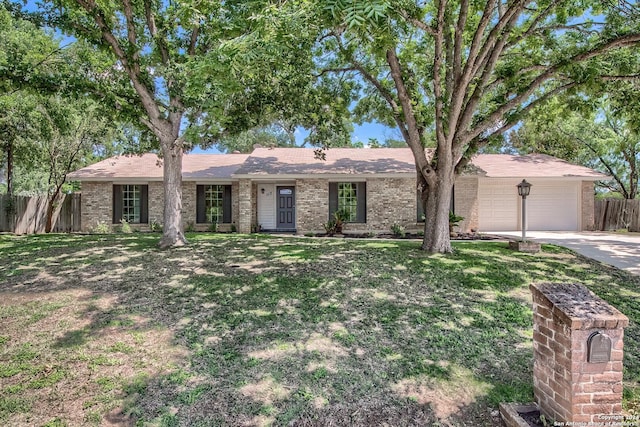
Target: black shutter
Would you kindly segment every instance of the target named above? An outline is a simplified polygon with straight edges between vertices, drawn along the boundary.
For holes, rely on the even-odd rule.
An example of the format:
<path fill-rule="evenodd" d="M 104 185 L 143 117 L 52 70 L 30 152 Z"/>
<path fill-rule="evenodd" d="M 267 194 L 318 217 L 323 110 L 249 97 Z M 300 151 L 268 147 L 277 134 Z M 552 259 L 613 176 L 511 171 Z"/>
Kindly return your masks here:
<path fill-rule="evenodd" d="M 366 182 L 360 182 L 356 184 L 357 186 L 357 209 L 356 222 L 361 223 L 366 223 Z"/>
<path fill-rule="evenodd" d="M 113 185 L 113 209 L 112 214 L 113 212 L 112 224 L 119 224 L 122 217 L 122 185 Z"/>
<path fill-rule="evenodd" d="M 224 185 L 223 208 L 223 223 L 232 223 L 232 200 L 231 185 Z"/>
<path fill-rule="evenodd" d="M 148 215 L 149 211 L 148 206 L 148 185 L 141 185 L 140 192 L 140 224 L 146 224 L 149 222 Z"/>
<path fill-rule="evenodd" d="M 337 211 L 338 207 L 338 183 L 329 183 L 329 220 L 333 220 L 333 214 Z"/>
<path fill-rule="evenodd" d="M 196 223 L 206 223 L 206 217 L 205 194 L 205 185 L 197 185 L 197 192 L 196 197 L 197 195 L 196 206 Z"/>
<path fill-rule="evenodd" d="M 450 204 L 450 211 L 453 213 L 455 213 L 455 184 L 452 188 Z"/>

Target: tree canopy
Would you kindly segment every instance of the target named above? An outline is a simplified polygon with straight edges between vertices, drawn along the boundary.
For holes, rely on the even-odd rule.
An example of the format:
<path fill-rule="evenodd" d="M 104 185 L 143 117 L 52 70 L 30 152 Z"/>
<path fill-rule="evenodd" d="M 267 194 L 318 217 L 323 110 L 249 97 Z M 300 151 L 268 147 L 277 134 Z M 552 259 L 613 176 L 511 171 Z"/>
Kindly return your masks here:
<path fill-rule="evenodd" d="M 424 249 L 431 252 L 449 252 L 448 218 L 454 180 L 478 150 L 516 125 L 524 115 L 558 94 L 571 91 L 607 79 L 615 79 L 610 62 L 605 58 L 608 53 L 636 47 L 640 41 L 639 21 L 634 19 L 635 2 L 621 6 L 596 1 L 507 1 L 501 0 L 477 1 L 468 0 L 415 2 L 403 0 L 377 0 L 366 2 L 347 0 L 303 1 L 286 3 L 291 7 L 278 13 L 306 20 L 306 27 L 317 29 L 315 51 L 317 74 L 331 75 L 340 80 L 347 78 L 363 84 L 355 110 L 362 118 L 397 126 L 415 158 L 418 186 L 426 206 Z"/>

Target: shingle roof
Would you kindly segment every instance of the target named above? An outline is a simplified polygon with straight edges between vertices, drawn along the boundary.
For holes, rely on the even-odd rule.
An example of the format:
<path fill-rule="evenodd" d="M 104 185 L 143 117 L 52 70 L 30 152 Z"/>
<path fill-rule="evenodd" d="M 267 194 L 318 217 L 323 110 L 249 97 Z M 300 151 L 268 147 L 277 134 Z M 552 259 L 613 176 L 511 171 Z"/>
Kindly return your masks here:
<path fill-rule="evenodd" d="M 148 153 L 141 155 L 125 155 L 112 157 L 69 174 L 69 179 L 83 181 L 115 179 L 139 179 L 162 180 L 163 174 L 162 160 L 155 154 Z M 183 179 L 187 180 L 206 179 L 215 179 L 226 180 L 231 179 L 232 175 L 244 162 L 249 155 L 243 154 L 185 154 L 183 158 Z"/>
<path fill-rule="evenodd" d="M 315 158 L 313 149 L 280 148 L 258 148 L 249 157 L 242 167 L 237 170 L 236 176 L 302 175 L 317 174 L 415 174 L 414 158 L 409 148 L 377 148 L 373 149 L 351 148 L 333 148 L 326 151 L 326 161 Z M 548 155 L 536 154 L 521 156 L 502 154 L 479 154 L 473 158 L 472 163 L 477 174 L 493 178 L 513 178 L 536 177 L 554 178 L 577 177 L 595 179 L 607 179 L 606 175 L 586 167 L 575 165 Z"/>
<path fill-rule="evenodd" d="M 515 155 L 499 154 L 478 154 L 472 160 L 472 164 L 478 169 L 480 174 L 488 177 L 497 178 L 543 177 L 550 178 L 561 177 L 566 178 L 570 177 L 591 178 L 595 180 L 609 178 L 604 174 L 589 168 L 572 164 L 568 162 L 548 155 L 540 154 L 535 154 L 519 156 Z"/>
<path fill-rule="evenodd" d="M 377 148 L 373 149 L 351 148 L 334 148 L 327 150 L 325 160 L 316 159 L 314 149 L 296 148 L 257 148 L 251 155 L 241 154 L 185 154 L 183 160 L 183 180 L 226 180 L 242 177 L 276 177 L 318 175 L 392 175 L 415 174 L 414 160 L 411 151 L 407 148 Z M 606 175 L 588 168 L 572 164 L 550 156 L 538 154 L 520 156 L 501 154 L 479 154 L 473 158 L 474 173 L 491 178 L 522 178 L 531 177 L 560 178 L 574 177 L 593 180 L 606 179 Z M 163 173 L 161 160 L 154 154 L 138 155 L 112 157 L 69 174 L 69 179 L 84 181 L 140 179 L 161 181 Z"/>
<path fill-rule="evenodd" d="M 305 148 L 256 148 L 241 168 L 237 170 L 236 175 L 294 175 L 327 174 L 392 174 L 415 173 L 414 160 L 410 149 L 379 148 L 373 149 L 351 148 L 332 148 L 325 151 L 326 160 L 315 159 L 315 149 Z"/>

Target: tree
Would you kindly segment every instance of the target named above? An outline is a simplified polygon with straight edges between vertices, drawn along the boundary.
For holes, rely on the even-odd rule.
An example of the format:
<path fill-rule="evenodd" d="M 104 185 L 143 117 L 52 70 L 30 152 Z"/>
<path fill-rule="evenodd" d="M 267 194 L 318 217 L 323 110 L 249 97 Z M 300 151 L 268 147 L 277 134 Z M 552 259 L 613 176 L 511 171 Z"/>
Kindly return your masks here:
<path fill-rule="evenodd" d="M 479 149 L 517 124 L 523 115 L 557 94 L 573 90 L 601 78 L 607 71 L 607 64 L 597 60 L 609 51 L 634 47 L 640 42 L 639 21 L 631 19 L 628 11 L 597 1 L 464 0 L 416 2 L 404 0 L 329 0 L 314 2 L 300 0 L 291 9 L 278 12 L 306 19 L 305 25 L 317 29 L 317 59 L 318 73 L 332 74 L 342 79 L 349 75 L 365 84 L 357 110 L 369 118 L 398 127 L 415 160 L 418 187 L 425 205 L 426 216 L 423 249 L 430 252 L 451 252 L 448 225 L 449 209 L 454 181 Z"/>
<path fill-rule="evenodd" d="M 125 0 L 113 2 L 97 2 L 93 0 L 52 0 L 46 2 L 49 22 L 58 27 L 110 54 L 110 67 L 106 72 L 109 79 L 126 84 L 107 88 L 105 96 L 113 100 L 123 115 L 141 122 L 157 139 L 163 160 L 164 200 L 163 235 L 159 244 L 161 248 L 186 244 L 182 226 L 182 160 L 184 151 L 194 142 L 188 138 L 199 134 L 193 128 L 203 124 L 222 127 L 224 104 L 223 95 L 228 85 L 228 72 L 220 67 L 207 79 L 208 86 L 193 87 L 198 67 L 198 60 L 208 54 L 223 55 L 218 49 L 220 41 L 240 35 L 239 23 L 244 23 L 251 13 L 251 6 L 240 1 L 219 3 L 187 1 L 175 2 L 163 2 L 147 0 Z M 216 101 L 215 108 L 208 109 L 206 120 L 202 120 L 202 105 L 211 104 L 212 100 Z M 117 92 L 125 96 L 112 96 Z"/>
<path fill-rule="evenodd" d="M 250 129 L 241 133 L 222 138 L 216 145 L 223 151 L 227 153 L 237 151 L 244 153 L 251 153 L 256 145 L 268 147 L 296 147 L 295 128 L 296 127 L 284 122 L 280 122 L 267 126 Z"/>
<path fill-rule="evenodd" d="M 542 108 L 534 110 L 523 122 L 522 126 L 508 134 L 508 147 L 521 154 L 534 152 L 547 154 L 602 171 L 612 177 L 612 181 L 599 184 L 606 189 L 619 194 L 626 199 L 635 199 L 638 195 L 638 175 L 640 171 L 640 135 L 634 127 L 635 120 L 621 111 L 612 111 L 609 98 L 599 98 L 595 109 L 579 110 L 568 108 L 571 104 L 567 99 L 555 99 Z"/>
<path fill-rule="evenodd" d="M 87 164 L 86 158 L 91 157 L 102 148 L 110 145 L 114 138 L 115 129 L 108 116 L 96 103 L 89 100 L 81 102 L 70 103 L 68 99 L 57 97 L 51 97 L 45 102 L 43 114 L 45 119 L 42 125 L 45 138 L 41 139 L 39 150 L 47 171 L 47 191 L 48 199 L 45 232 L 49 233 L 55 225 L 53 219 L 61 191 L 69 173 L 77 168 Z"/>
<path fill-rule="evenodd" d="M 31 86 L 37 86 L 40 91 L 47 92 L 54 90 L 49 78 L 58 64 L 57 55 L 60 50 L 55 40 L 31 22 L 24 19 L 17 8 L 8 9 L 3 2 L 0 6 L 0 39 L 4 41 L 0 46 L 0 146 L 4 155 L 2 159 L 7 171 L 7 194 L 12 197 L 14 186 L 14 165 L 17 158 L 25 162 L 29 160 L 29 146 L 26 142 L 32 138 L 37 131 L 34 126 L 39 120 L 37 109 L 39 102 L 38 95 L 29 90 Z"/>

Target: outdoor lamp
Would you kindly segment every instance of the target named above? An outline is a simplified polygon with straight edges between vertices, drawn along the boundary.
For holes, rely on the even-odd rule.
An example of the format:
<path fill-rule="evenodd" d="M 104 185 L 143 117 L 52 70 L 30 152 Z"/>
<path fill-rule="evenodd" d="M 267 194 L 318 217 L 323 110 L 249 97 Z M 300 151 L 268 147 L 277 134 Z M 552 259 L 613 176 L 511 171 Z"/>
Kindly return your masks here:
<path fill-rule="evenodd" d="M 518 191 L 519 196 L 526 198 L 530 193 L 531 184 L 529 183 L 524 179 L 523 178 L 522 182 L 517 185 Z"/>
<path fill-rule="evenodd" d="M 531 184 L 524 179 L 523 178 L 522 182 L 517 185 L 518 190 L 518 194 L 522 197 L 522 222 L 521 226 L 522 230 L 522 242 L 526 241 L 527 216 L 526 215 L 526 198 L 530 193 Z"/>

